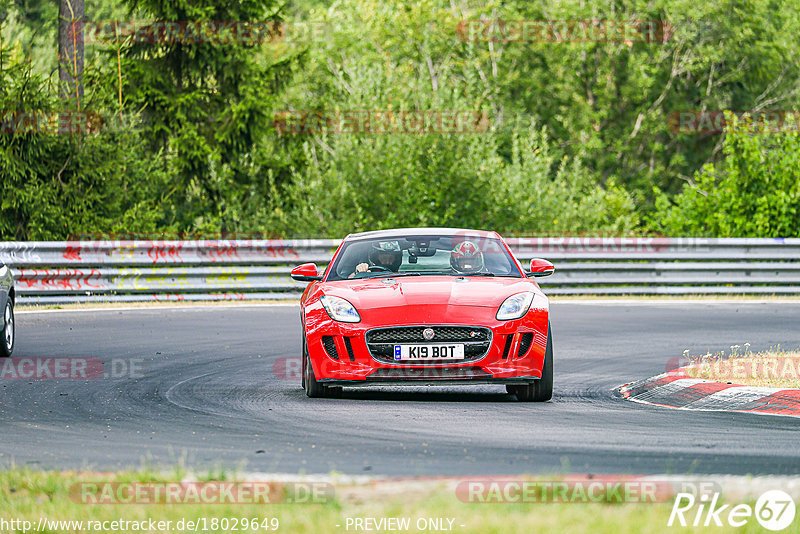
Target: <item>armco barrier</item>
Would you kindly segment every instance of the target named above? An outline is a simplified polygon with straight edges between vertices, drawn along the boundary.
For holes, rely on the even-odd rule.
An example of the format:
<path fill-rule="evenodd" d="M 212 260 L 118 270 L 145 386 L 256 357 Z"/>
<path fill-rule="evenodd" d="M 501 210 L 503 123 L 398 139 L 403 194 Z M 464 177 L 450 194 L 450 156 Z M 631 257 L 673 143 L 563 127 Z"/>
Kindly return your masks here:
<path fill-rule="evenodd" d="M 96 241 L 44 242 L 0 242 L 0 260 L 11 267 L 15 277 L 18 300 L 23 303 L 52 303 L 96 301 L 295 299 L 305 286 L 289 278 L 291 266 L 306 262 L 315 262 L 323 269 L 338 244 L 339 240 L 309 239 L 300 240 Z M 548 294 L 800 294 L 800 239 L 610 238 L 565 237 L 561 238 L 512 238 L 507 241 L 523 264 L 534 257 L 543 257 L 556 263 L 556 274 L 539 281 Z"/>

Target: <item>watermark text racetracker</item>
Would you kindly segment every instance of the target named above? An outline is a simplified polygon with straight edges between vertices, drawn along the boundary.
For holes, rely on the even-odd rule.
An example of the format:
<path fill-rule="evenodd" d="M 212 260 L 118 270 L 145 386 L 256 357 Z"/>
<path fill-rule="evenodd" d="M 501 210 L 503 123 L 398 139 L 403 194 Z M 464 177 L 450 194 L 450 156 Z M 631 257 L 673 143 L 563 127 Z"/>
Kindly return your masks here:
<path fill-rule="evenodd" d="M 718 485 L 713 482 L 681 481 L 672 480 L 668 481 L 629 476 L 593 476 L 589 477 L 574 475 L 555 480 L 535 480 L 494 478 L 466 480 L 459 482 L 455 489 L 456 496 L 461 502 L 486 504 L 499 503 L 511 504 L 528 503 L 572 504 L 601 503 L 627 503 L 650 504 L 669 502 L 678 491 L 693 495 L 704 495 L 719 490 Z"/>
<path fill-rule="evenodd" d="M 106 360 L 89 357 L 24 357 L 20 358 L 8 358 L 0 361 L 0 380 L 18 379 L 23 380 L 58 380 L 121 379 L 125 378 L 135 379 L 143 377 L 143 359 L 123 359 L 117 358 Z"/>
<path fill-rule="evenodd" d="M 207 482 L 187 481 L 167 481 L 163 482 L 82 482 L 72 485 L 69 492 L 71 501 L 81 504 L 98 505 L 123 505 L 127 504 L 146 505 L 189 505 L 278 504 L 324 504 L 332 501 L 335 493 L 333 485 L 325 482 L 282 482 L 260 481 L 211 481 Z"/>
<path fill-rule="evenodd" d="M 104 120 L 99 113 L 88 111 L 82 111 L 14 110 L 0 110 L 0 134 L 85 134 L 97 132 L 104 125 Z"/>
<path fill-rule="evenodd" d="M 452 377 L 452 370 L 448 368 L 426 367 L 427 368 L 415 367 L 397 367 L 393 368 L 385 368 L 381 378 L 401 380 L 406 379 L 410 380 L 429 379 L 443 379 Z M 299 357 L 278 357 L 273 364 L 273 373 L 275 377 L 279 379 L 297 381 L 301 380 L 302 372 L 302 359 Z M 328 360 L 322 360 L 320 364 L 324 370 L 328 366 L 334 367 L 336 362 Z"/>
<path fill-rule="evenodd" d="M 758 133 L 762 134 L 795 133 L 800 131 L 800 111 L 784 110 L 755 110 L 743 111 L 721 110 L 687 110 L 671 112 L 667 117 L 667 126 L 673 133 L 702 134 L 713 134 L 725 132 L 739 132 L 751 134 Z"/>
<path fill-rule="evenodd" d="M 488 112 L 463 110 L 386 110 L 299 110 L 283 111 L 276 114 L 272 124 L 279 134 L 426 134 L 432 133 L 445 134 L 486 133 L 490 126 L 490 118 Z"/>
<path fill-rule="evenodd" d="M 242 45 L 266 43 L 295 42 L 304 42 L 330 35 L 333 31 L 332 25 L 324 22 L 306 21 L 287 22 L 279 21 L 202 21 L 194 20 L 172 21 L 137 20 L 108 20 L 104 21 L 86 21 L 75 24 L 70 30 L 70 37 L 88 44 L 113 44 L 121 42 L 128 42 L 144 44 L 187 44 Z"/>
<path fill-rule="evenodd" d="M 746 354 L 726 356 L 721 353 L 713 355 L 709 353 L 701 356 L 688 356 L 671 358 L 667 363 L 665 368 L 666 372 L 684 372 L 691 377 L 696 375 L 703 371 L 708 371 L 714 376 L 716 381 L 727 382 L 736 382 L 744 379 L 771 380 L 800 380 L 800 357 L 788 355 L 760 355 L 756 358 L 748 358 Z"/>
<path fill-rule="evenodd" d="M 652 43 L 663 43 L 668 41 L 674 32 L 672 25 L 667 21 L 659 20 L 603 20 L 595 19 L 573 20 L 512 20 L 489 19 L 485 20 L 462 20 L 457 27 L 457 33 L 460 39 L 469 42 L 538 43 L 589 42 L 606 42 L 631 44 L 635 42 Z"/>
<path fill-rule="evenodd" d="M 518 252 L 542 254 L 564 253 L 577 254 L 591 254 L 595 253 L 612 254 L 660 254 L 667 255 L 680 253 L 701 252 L 709 252 L 715 240 L 707 238 L 672 238 L 650 237 L 610 237 L 575 236 L 567 237 L 508 238 L 507 243 Z"/>

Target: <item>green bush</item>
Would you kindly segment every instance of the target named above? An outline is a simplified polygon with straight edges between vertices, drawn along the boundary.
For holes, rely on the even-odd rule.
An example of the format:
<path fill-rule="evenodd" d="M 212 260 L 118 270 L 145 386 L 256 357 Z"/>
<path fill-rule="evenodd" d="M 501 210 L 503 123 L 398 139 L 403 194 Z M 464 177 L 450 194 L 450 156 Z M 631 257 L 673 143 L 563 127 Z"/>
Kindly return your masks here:
<path fill-rule="evenodd" d="M 765 132 L 749 133 L 750 127 L 745 127 L 739 122 L 733 121 L 732 131 L 727 132 L 724 143 L 724 158 L 716 165 L 708 164 L 695 174 L 693 183 L 686 185 L 681 192 L 672 199 L 657 190 L 656 215 L 648 222 L 653 230 L 672 236 L 755 237 L 800 237 L 800 132 L 774 133 Z"/>
<path fill-rule="evenodd" d="M 638 221 L 629 195 L 615 185 L 606 190 L 594 184 L 579 160 L 555 156 L 543 131 L 532 126 L 515 135 L 512 161 L 508 164 L 498 153 L 496 132 L 465 134 L 408 134 L 376 135 L 364 138 L 349 134 L 325 136 L 305 144 L 309 165 L 297 173 L 270 212 L 265 212 L 265 225 L 287 235 L 341 236 L 350 232 L 393 227 L 422 226 L 479 227 L 520 235 L 545 235 L 598 232 L 609 234 L 630 233 L 637 227 Z"/>

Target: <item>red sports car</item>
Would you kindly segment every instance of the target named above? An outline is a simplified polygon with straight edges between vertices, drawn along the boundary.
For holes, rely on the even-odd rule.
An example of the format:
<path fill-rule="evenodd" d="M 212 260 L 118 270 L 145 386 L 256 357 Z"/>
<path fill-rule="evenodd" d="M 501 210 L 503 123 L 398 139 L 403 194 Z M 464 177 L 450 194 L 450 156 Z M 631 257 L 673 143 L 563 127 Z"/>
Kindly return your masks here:
<path fill-rule="evenodd" d="M 547 260 L 533 259 L 527 274 L 500 235 L 494 232 L 436 228 L 413 228 L 351 234 L 343 240 L 324 273 L 320 275 L 314 263 L 302 264 L 291 271 L 294 280 L 311 282 L 301 297 L 303 388 L 309 397 L 337 396 L 343 387 L 406 384 L 500 384 L 522 401 L 548 401 L 553 395 L 553 357 L 548 300 L 531 276 L 547 276 L 555 270 Z"/>

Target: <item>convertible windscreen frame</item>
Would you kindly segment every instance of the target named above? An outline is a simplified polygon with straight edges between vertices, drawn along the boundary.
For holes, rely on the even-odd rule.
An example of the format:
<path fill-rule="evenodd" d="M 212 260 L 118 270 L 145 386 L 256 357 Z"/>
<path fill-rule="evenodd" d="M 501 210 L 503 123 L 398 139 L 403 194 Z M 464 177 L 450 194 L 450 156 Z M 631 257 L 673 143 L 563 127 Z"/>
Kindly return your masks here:
<path fill-rule="evenodd" d="M 408 276 L 489 276 L 519 278 L 525 278 L 525 274 L 520 269 L 504 242 L 499 238 L 457 234 L 440 234 L 436 235 L 379 236 L 348 240 L 343 243 L 332 264 L 327 270 L 325 282 Z M 393 273 L 383 270 L 355 273 L 355 267 L 359 263 L 368 261 L 369 252 L 375 244 L 386 243 L 396 243 L 402 252 L 403 259 L 399 269 Z M 461 241 L 471 241 L 477 244 L 481 251 L 487 251 L 484 255 L 485 263 L 482 269 L 474 272 L 461 272 L 454 269 L 449 265 L 449 256 L 453 247 Z"/>

